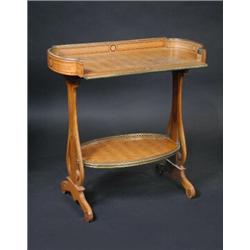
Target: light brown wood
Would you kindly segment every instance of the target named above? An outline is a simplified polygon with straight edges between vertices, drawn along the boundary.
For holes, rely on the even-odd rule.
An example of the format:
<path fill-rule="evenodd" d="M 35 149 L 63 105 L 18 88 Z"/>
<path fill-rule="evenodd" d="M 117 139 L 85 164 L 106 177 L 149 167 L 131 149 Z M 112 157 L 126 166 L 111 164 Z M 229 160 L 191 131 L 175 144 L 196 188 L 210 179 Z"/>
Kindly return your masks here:
<path fill-rule="evenodd" d="M 188 198 L 192 198 L 195 197 L 196 193 L 195 189 L 191 182 L 187 178 L 185 173 L 184 166 L 187 156 L 187 151 L 183 124 L 182 113 L 182 102 L 183 80 L 185 71 L 175 71 L 172 73 L 173 79 L 173 86 L 172 107 L 169 122 L 167 128 L 167 132 L 170 138 L 174 141 L 180 143 L 180 149 L 176 155 L 176 160 L 175 164 L 176 164 L 184 169 L 179 169 L 172 166 L 168 173 L 168 177 L 179 182 L 185 190 Z"/>
<path fill-rule="evenodd" d="M 206 51 L 203 47 L 203 45 L 192 41 L 180 39 L 163 37 L 161 38 L 142 39 L 132 40 L 118 41 L 94 43 L 66 45 L 60 45 L 54 46 L 48 50 L 48 64 L 50 69 L 58 73 L 66 75 L 76 75 L 88 79 L 99 78 L 123 75 L 144 73 L 149 72 L 176 70 L 205 67 L 206 67 Z"/>
<path fill-rule="evenodd" d="M 186 192 L 187 198 L 193 198 L 196 193 L 195 188 L 185 175 L 185 164 L 187 156 L 187 152 L 183 122 L 182 117 L 182 102 L 183 80 L 184 74 L 188 69 L 206 67 L 206 51 L 202 44 L 191 41 L 180 39 L 162 37 L 158 38 L 79 44 L 54 46 L 48 50 L 48 67 L 52 70 L 66 77 L 68 100 L 69 125 L 66 157 L 68 176 L 65 180 L 61 182 L 61 191 L 70 193 L 74 201 L 78 202 L 84 214 L 85 220 L 89 222 L 94 219 L 92 209 L 86 199 L 84 193 L 85 167 L 105 168 L 124 167 L 128 167 L 157 161 L 168 158 L 174 154 L 175 158 L 175 162 L 170 169 L 169 176 L 170 178 L 179 182 Z M 173 86 L 172 107 L 168 125 L 166 129 L 166 135 L 158 134 L 147 134 L 143 133 L 130 135 L 116 136 L 94 140 L 80 144 L 78 125 L 76 97 L 76 92 L 82 78 L 89 79 L 150 72 L 163 71 L 170 71 L 171 69 L 173 76 Z"/>
<path fill-rule="evenodd" d="M 82 144 L 82 149 L 83 161 L 86 166 L 96 168 L 119 168 L 135 166 L 145 164 L 166 158 L 172 155 L 177 152 L 179 148 L 179 144 L 174 142 L 165 135 L 157 134 L 141 133 L 143 134 L 131 134 L 119 136 L 114 136 L 95 140 Z"/>
<path fill-rule="evenodd" d="M 69 192 L 76 203 L 77 201 L 81 208 L 84 213 L 84 218 L 86 222 L 90 222 L 94 219 L 92 209 L 86 199 L 84 193 L 85 188 L 83 186 L 79 186 L 74 183 L 70 177 L 67 177 L 66 180 L 62 181 L 61 184 L 61 191 L 64 193 Z"/>
<path fill-rule="evenodd" d="M 92 210 L 85 197 L 83 192 L 85 189 L 83 186 L 85 177 L 83 161 L 82 157 L 80 141 L 78 127 L 78 122 L 76 100 L 76 90 L 79 85 L 80 79 L 77 77 L 67 77 L 66 79 L 68 98 L 68 111 L 69 117 L 68 134 L 67 149 L 66 156 L 67 168 L 69 176 L 61 184 L 61 192 L 70 192 L 74 200 L 78 202 L 82 209 L 84 213 L 85 220 L 89 222 L 89 221 L 93 220 L 93 214 Z"/>

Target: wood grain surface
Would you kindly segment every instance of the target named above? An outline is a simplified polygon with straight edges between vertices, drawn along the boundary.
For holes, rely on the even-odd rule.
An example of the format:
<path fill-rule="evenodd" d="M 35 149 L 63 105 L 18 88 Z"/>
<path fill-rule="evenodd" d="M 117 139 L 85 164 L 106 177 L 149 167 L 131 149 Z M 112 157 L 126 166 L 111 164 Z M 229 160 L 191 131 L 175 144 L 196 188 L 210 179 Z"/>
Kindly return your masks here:
<path fill-rule="evenodd" d="M 135 40 L 115 41 L 95 43 L 60 45 L 54 46 L 48 50 L 48 65 L 50 69 L 58 73 L 66 75 L 73 75 L 89 79 L 100 78 L 133 74 L 161 71 L 177 70 L 206 67 L 206 51 L 203 47 L 203 45 L 192 41 L 181 39 L 160 37 L 162 38 L 139 39 Z"/>
<path fill-rule="evenodd" d="M 166 158 L 175 153 L 179 148 L 179 144 L 173 141 L 165 135 L 157 134 L 142 133 L 140 134 L 132 134 L 116 136 L 109 137 L 95 140 L 82 144 L 82 152 L 84 164 L 86 167 L 103 168 L 113 168 L 126 167 L 140 165 L 156 161 L 161 159 Z"/>

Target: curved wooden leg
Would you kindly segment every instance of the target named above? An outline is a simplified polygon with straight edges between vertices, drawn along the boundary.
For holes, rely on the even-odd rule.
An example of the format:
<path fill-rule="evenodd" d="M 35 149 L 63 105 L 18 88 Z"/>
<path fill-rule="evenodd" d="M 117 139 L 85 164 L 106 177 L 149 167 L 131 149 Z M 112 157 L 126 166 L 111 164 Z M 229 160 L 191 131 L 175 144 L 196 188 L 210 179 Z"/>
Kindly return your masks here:
<path fill-rule="evenodd" d="M 80 206 L 84 213 L 84 217 L 85 221 L 89 222 L 93 220 L 93 213 L 91 208 L 85 197 L 84 192 L 85 188 L 81 186 L 78 186 L 74 184 L 70 177 L 67 177 L 67 179 L 61 182 L 61 190 L 63 193 L 68 192 L 70 192 L 71 196 L 72 196 L 73 200 L 78 202 Z"/>
<path fill-rule="evenodd" d="M 171 113 L 168 125 L 166 131 L 171 139 L 175 141 L 180 143 L 180 151 L 176 155 L 176 160 L 175 164 L 179 166 L 178 168 L 171 166 L 168 172 L 168 176 L 172 179 L 179 182 L 184 189 L 188 198 L 192 198 L 195 197 L 196 193 L 195 189 L 191 182 L 188 179 L 185 174 L 184 165 L 186 161 L 187 155 L 186 143 L 182 115 L 182 99 L 183 79 L 185 71 L 173 71 L 173 87 L 172 108 Z"/>
<path fill-rule="evenodd" d="M 188 179 L 186 176 L 185 171 L 186 170 L 180 170 L 176 168 L 172 167 L 171 166 L 171 170 L 168 173 L 168 177 L 173 180 L 178 182 L 184 189 L 186 193 L 187 198 L 189 198 L 190 199 L 195 197 L 196 193 L 195 189 L 193 185 Z"/>
<path fill-rule="evenodd" d="M 68 104 L 69 122 L 68 137 L 66 157 L 67 167 L 68 172 L 69 176 L 65 180 L 61 182 L 61 191 L 64 193 L 69 191 L 73 199 L 73 200 L 78 202 L 84 214 L 84 217 L 87 222 L 93 221 L 94 216 L 91 208 L 85 197 L 84 192 L 85 188 L 83 186 L 85 175 L 81 149 L 78 127 L 78 122 L 76 104 L 76 90 L 80 82 L 80 78 L 76 77 L 68 77 L 66 78 L 68 97 Z"/>

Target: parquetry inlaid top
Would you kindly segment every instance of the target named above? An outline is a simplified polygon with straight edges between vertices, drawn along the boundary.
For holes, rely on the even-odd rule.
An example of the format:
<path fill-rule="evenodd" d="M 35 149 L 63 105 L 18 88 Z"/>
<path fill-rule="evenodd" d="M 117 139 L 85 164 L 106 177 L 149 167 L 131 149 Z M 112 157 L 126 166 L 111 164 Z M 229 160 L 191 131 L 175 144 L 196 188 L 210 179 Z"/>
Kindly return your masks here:
<path fill-rule="evenodd" d="M 82 77 L 86 79 L 100 78 L 107 77 L 150 72 L 164 71 L 205 67 L 207 66 L 206 61 L 206 51 L 202 44 L 187 40 L 172 38 L 163 38 L 155 38 L 131 40 L 79 44 L 59 45 L 51 47 L 48 51 L 48 65 L 51 70 L 64 75 L 69 75 Z"/>

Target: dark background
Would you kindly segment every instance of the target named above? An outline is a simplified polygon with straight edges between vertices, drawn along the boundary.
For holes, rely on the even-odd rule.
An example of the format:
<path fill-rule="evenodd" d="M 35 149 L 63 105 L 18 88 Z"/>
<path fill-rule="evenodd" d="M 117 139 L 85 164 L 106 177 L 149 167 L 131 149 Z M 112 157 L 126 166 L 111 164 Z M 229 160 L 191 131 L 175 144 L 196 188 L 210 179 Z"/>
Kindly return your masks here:
<path fill-rule="evenodd" d="M 213 250 L 222 249 L 222 71 L 222 2 L 216 2 L 80 2 L 28 2 L 28 135 L 28 157 L 29 161 L 28 172 L 28 213 L 29 249 L 34 250 L 81 249 L 92 250 L 100 249 L 189 250 Z M 67 132 L 67 113 L 66 90 L 63 78 L 47 69 L 46 51 L 51 45 L 153 37 L 160 36 L 185 38 L 203 43 L 207 50 L 209 68 L 191 70 L 186 76 L 184 88 L 184 123 L 188 148 L 187 173 L 202 195 L 194 200 L 187 200 L 182 189 L 162 176 L 157 175 L 154 164 L 141 167 L 113 170 L 102 170 L 86 169 L 86 196 L 92 206 L 97 218 L 93 223 L 88 224 L 82 220 L 82 212 L 69 196 L 61 194 L 59 188 L 60 181 L 66 177 L 65 155 Z M 79 122 L 81 141 L 110 135 L 134 132 L 163 132 L 167 122 L 171 100 L 171 73 L 162 72 L 95 80 L 82 80 L 78 93 Z"/>

